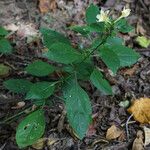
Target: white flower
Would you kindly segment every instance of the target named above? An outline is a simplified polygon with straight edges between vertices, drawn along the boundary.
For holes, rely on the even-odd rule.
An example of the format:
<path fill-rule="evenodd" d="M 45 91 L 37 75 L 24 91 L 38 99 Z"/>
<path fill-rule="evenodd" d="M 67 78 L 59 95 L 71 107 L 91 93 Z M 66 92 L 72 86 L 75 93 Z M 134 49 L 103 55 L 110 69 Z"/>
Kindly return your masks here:
<path fill-rule="evenodd" d="M 109 11 L 110 10 L 106 11 L 101 10 L 100 12 L 101 13 L 97 15 L 96 18 L 98 19 L 97 22 L 109 22 L 109 16 L 108 18 Z"/>
<path fill-rule="evenodd" d="M 121 13 L 121 16 L 116 20 L 114 21 L 116 22 L 125 17 L 129 16 L 129 15 L 131 11 L 131 9 L 127 9 L 124 7 Z"/>
<path fill-rule="evenodd" d="M 127 9 L 124 7 L 121 13 L 122 13 L 120 17 L 122 18 L 125 17 L 129 16 L 129 15 L 131 11 L 131 9 Z"/>

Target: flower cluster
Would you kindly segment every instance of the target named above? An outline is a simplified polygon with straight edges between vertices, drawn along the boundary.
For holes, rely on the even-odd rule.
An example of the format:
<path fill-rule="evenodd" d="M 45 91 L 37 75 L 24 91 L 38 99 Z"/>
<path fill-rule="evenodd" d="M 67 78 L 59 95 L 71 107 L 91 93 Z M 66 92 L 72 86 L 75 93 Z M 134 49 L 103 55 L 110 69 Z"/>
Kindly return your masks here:
<path fill-rule="evenodd" d="M 95 17 L 98 19 L 97 22 L 101 22 L 110 23 L 109 14 L 109 10 L 106 11 L 102 10 L 101 9 L 100 14 L 99 14 Z M 119 18 L 118 18 L 114 21 L 116 22 L 121 19 L 126 17 L 129 16 L 131 10 L 129 9 L 127 9 L 124 7 Z"/>

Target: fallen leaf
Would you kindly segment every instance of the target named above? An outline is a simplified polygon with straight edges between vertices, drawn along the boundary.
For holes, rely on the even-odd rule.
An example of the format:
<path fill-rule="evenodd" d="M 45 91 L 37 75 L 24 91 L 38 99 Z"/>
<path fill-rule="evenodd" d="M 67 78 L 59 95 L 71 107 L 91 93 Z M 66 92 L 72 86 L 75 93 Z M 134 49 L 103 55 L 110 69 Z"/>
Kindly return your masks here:
<path fill-rule="evenodd" d="M 45 143 L 47 139 L 48 138 L 40 138 L 37 142 L 32 145 L 33 148 L 38 150 L 42 150 L 44 147 Z"/>
<path fill-rule="evenodd" d="M 110 140 L 118 138 L 122 133 L 123 131 L 114 125 L 112 125 L 107 131 L 106 135 L 106 139 Z"/>
<path fill-rule="evenodd" d="M 126 75 L 130 76 L 134 75 L 134 74 L 138 68 L 138 65 L 134 65 L 133 67 L 128 69 L 127 67 L 127 69 L 123 69 L 122 71 L 124 75 Z"/>
<path fill-rule="evenodd" d="M 47 146 L 51 146 L 52 145 L 58 141 L 57 139 L 49 138 L 47 140 Z"/>
<path fill-rule="evenodd" d="M 49 0 L 39 0 L 39 8 L 41 13 L 47 13 L 49 10 L 49 5 L 50 7 Z"/>
<path fill-rule="evenodd" d="M 9 24 L 5 26 L 4 26 L 6 30 L 8 30 L 14 32 L 18 30 L 19 28 L 20 27 L 16 25 L 12 23 L 13 24 Z"/>
<path fill-rule="evenodd" d="M 21 23 L 19 26 L 18 30 L 17 31 L 17 36 L 18 36 L 23 39 L 24 38 L 32 36 L 33 37 L 37 37 L 38 36 L 38 32 L 35 28 L 33 24 L 25 24 Z"/>
<path fill-rule="evenodd" d="M 11 109 L 19 109 L 25 106 L 25 102 L 23 100 L 22 102 L 18 102 L 16 106 L 11 107 Z"/>
<path fill-rule="evenodd" d="M 144 146 L 146 146 L 150 144 L 150 128 L 148 128 L 144 126 L 145 139 Z"/>
<path fill-rule="evenodd" d="M 136 39 L 136 40 L 140 46 L 141 46 L 145 48 L 149 47 L 150 43 L 150 39 L 149 39 L 144 36 L 138 36 Z"/>
<path fill-rule="evenodd" d="M 139 98 L 141 99 L 137 99 L 132 102 L 132 105 L 128 108 L 128 112 L 132 114 L 133 114 L 134 119 L 139 122 L 142 123 L 149 123 L 150 125 L 150 98 Z"/>
<path fill-rule="evenodd" d="M 7 77 L 9 75 L 11 68 L 3 64 L 0 64 L 0 77 Z"/>
<path fill-rule="evenodd" d="M 50 10 L 54 11 L 56 9 L 57 5 L 56 4 L 56 0 L 50 0 Z"/>
<path fill-rule="evenodd" d="M 143 136 L 143 132 L 140 130 L 137 132 L 137 136 L 133 143 L 132 150 L 144 150 Z"/>

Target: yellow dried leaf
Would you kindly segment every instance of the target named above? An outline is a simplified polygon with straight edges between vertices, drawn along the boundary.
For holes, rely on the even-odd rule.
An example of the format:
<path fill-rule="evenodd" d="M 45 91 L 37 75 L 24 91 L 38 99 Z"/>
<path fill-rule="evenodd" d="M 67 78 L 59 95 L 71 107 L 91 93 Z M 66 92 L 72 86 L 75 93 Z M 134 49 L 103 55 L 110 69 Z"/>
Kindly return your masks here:
<path fill-rule="evenodd" d="M 150 98 L 139 98 L 141 99 L 137 99 L 132 102 L 132 104 L 128 110 L 129 113 L 133 114 L 134 119 L 139 122 L 142 123 L 149 123 L 150 125 Z"/>
<path fill-rule="evenodd" d="M 112 125 L 107 131 L 106 135 L 106 139 L 110 140 L 118 138 L 122 133 L 123 131 L 119 129 L 119 128 L 114 125 Z"/>

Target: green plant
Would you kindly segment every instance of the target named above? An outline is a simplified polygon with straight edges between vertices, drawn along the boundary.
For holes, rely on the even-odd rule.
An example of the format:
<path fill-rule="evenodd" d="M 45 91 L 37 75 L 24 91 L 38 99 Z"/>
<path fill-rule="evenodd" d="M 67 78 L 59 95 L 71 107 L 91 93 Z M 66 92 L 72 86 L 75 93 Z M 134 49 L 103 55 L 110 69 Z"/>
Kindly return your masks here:
<path fill-rule="evenodd" d="M 9 41 L 5 38 L 8 34 L 7 30 L 6 30 L 2 27 L 0 27 L 0 53 L 4 54 L 8 54 L 12 52 L 12 46 L 11 46 Z"/>
<path fill-rule="evenodd" d="M 42 80 L 41 76 L 42 77 L 54 74 L 58 74 L 60 76 L 47 81 L 42 81 L 33 83 L 29 81 L 22 79 L 11 79 L 4 82 L 5 87 L 13 92 L 20 93 L 25 93 L 25 100 L 30 100 L 38 105 L 38 110 L 32 113 L 23 120 L 20 124 L 17 130 L 16 137 L 17 143 L 21 149 L 22 148 L 32 144 L 39 138 L 42 136 L 45 127 L 43 107 L 50 96 L 55 95 L 55 91 L 58 89 L 62 91 L 62 97 L 59 99 L 63 99 L 66 107 L 68 121 L 79 139 L 83 139 L 92 120 L 92 110 L 90 101 L 89 97 L 85 91 L 80 85 L 86 80 L 89 81 L 97 88 L 102 92 L 107 95 L 111 95 L 113 94 L 111 86 L 104 76 L 100 69 L 94 65 L 93 57 L 100 58 L 115 75 L 117 71 L 120 67 L 130 66 L 138 60 L 139 56 L 136 52 L 129 48 L 123 45 L 123 40 L 116 36 L 118 32 L 126 33 L 132 30 L 132 28 L 127 22 L 125 18 L 130 14 L 130 10 L 124 8 L 121 15 L 117 20 L 113 19 L 108 16 L 109 12 L 101 10 L 101 12 L 99 15 L 99 9 L 96 5 L 91 4 L 86 11 L 86 25 L 82 26 L 76 26 L 70 27 L 70 29 L 81 34 L 86 38 L 92 39 L 92 41 L 88 47 L 80 48 L 81 47 L 74 48 L 69 40 L 62 34 L 50 29 L 43 28 L 40 30 L 42 34 L 44 45 L 49 49 L 42 55 L 45 57 L 54 62 L 61 64 L 62 65 L 53 66 L 47 63 L 40 60 L 37 60 L 30 64 L 25 68 L 26 72 L 34 76 L 38 77 Z M 40 118 L 36 116 L 40 116 Z"/>

